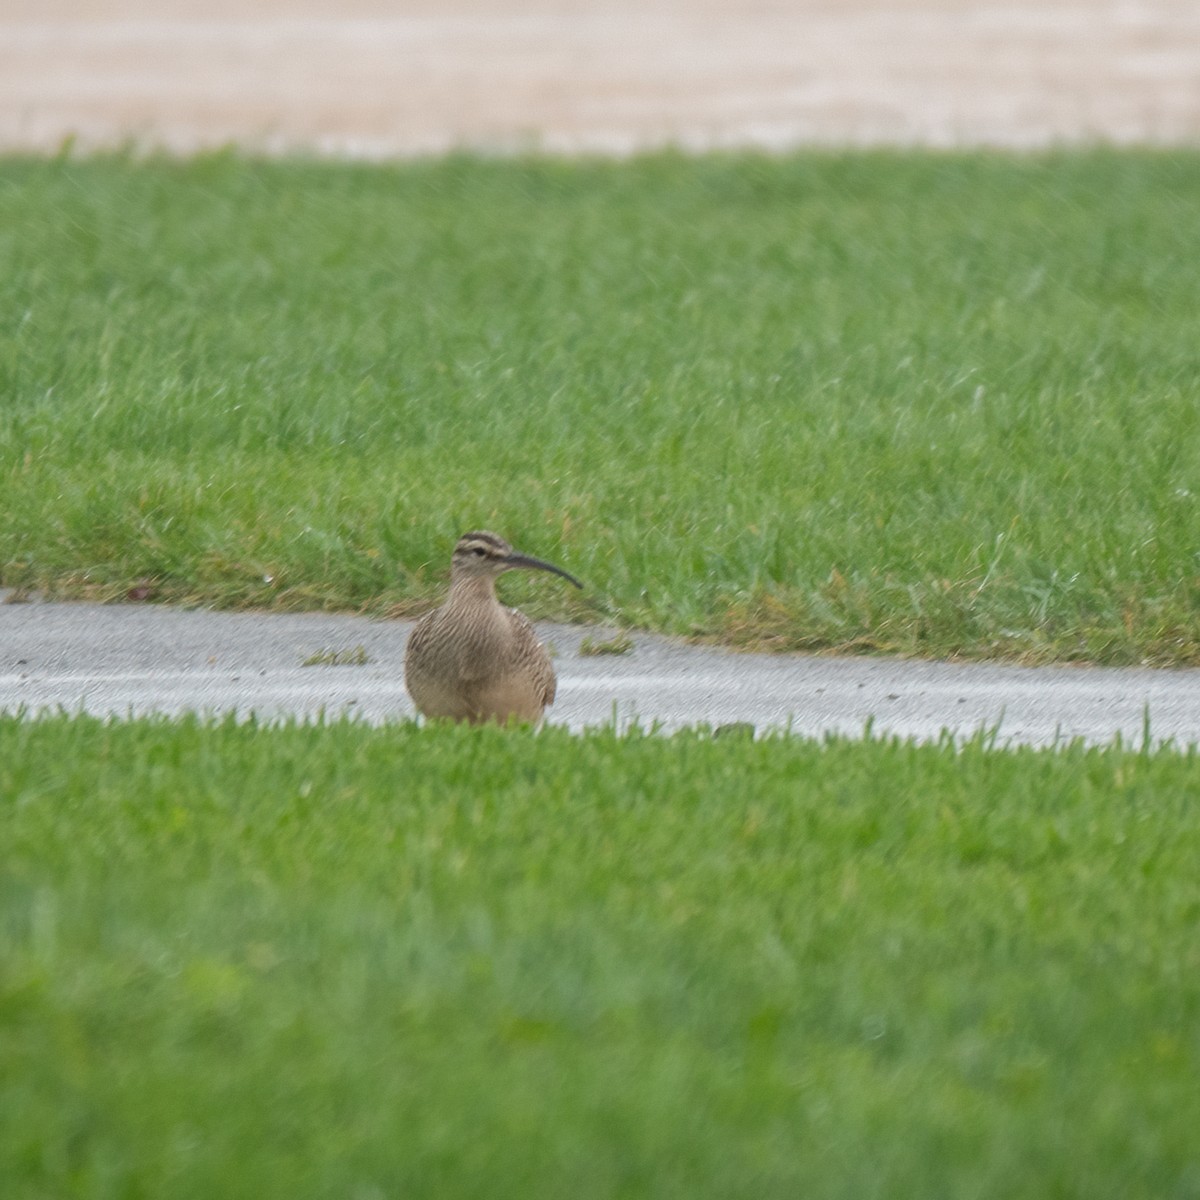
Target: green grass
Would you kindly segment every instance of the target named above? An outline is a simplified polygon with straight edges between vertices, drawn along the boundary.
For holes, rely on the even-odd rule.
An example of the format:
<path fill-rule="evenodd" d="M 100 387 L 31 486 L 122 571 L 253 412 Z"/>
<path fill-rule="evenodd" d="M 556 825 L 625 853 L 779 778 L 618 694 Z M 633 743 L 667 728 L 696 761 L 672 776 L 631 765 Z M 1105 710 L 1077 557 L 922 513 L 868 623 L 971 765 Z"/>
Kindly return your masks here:
<path fill-rule="evenodd" d="M 370 660 L 364 645 L 358 644 L 353 647 L 339 649 L 325 648 L 313 653 L 302 661 L 301 665 L 306 667 L 317 666 L 359 666 L 366 665 Z"/>
<path fill-rule="evenodd" d="M 6 1200 L 40 1197 L 665 1197 L 1186 1198 L 1200 1190 L 1200 900 L 1197 754 L 1071 747 L 1054 752 L 871 742 L 590 734 L 335 724 L 314 727 L 0 718 L 0 1175 Z"/>
<path fill-rule="evenodd" d="M 522 580 L 513 595 L 541 615 L 595 616 L 743 644 L 1119 662 L 1200 663 L 1200 152 L 1083 151 L 1051 154 L 809 153 L 785 157 L 656 155 L 628 162 L 449 159 L 390 167 L 245 161 L 228 154 L 188 161 L 0 159 L 0 582 L 65 595 L 145 595 L 228 605 L 324 606 L 413 612 L 437 592 L 456 535 L 489 526 L 586 579 L 586 596 Z"/>

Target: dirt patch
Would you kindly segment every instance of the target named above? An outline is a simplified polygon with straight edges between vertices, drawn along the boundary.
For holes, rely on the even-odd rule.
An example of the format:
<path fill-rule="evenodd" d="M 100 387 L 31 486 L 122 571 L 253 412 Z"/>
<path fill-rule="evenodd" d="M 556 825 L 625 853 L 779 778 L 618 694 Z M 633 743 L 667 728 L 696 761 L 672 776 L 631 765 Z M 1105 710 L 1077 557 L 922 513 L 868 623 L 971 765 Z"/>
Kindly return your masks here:
<path fill-rule="evenodd" d="M 260 0 L 240 4 L 217 0 L 8 0 L 0 17 L 0 148 L 51 152 L 71 136 L 87 148 L 129 141 L 187 151 L 234 142 L 269 151 L 298 147 L 373 158 L 461 147 L 623 152 L 654 145 L 784 147 L 804 143 L 1040 146 L 1065 141 L 1200 143 L 1200 7 L 1191 0 L 1051 0 L 1011 4 L 902 0 L 755 2 L 751 0 L 589 0 L 427 0 Z"/>

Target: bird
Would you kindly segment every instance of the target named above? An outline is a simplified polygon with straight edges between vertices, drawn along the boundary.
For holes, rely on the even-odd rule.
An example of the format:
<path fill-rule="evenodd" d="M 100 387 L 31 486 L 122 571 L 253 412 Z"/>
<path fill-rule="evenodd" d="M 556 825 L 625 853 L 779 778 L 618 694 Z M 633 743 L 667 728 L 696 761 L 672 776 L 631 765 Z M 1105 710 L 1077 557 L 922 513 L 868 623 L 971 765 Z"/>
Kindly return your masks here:
<path fill-rule="evenodd" d="M 426 719 L 445 719 L 473 724 L 523 722 L 539 724 L 556 695 L 556 679 L 548 651 L 537 639 L 532 623 L 522 612 L 499 603 L 495 588 L 497 577 L 515 568 L 551 572 L 582 588 L 580 581 L 558 566 L 515 550 L 506 540 L 489 530 L 463 533 L 452 552 L 450 589 L 444 604 L 423 616 L 415 625 L 408 642 L 405 659 L 405 685 L 417 709 Z"/>

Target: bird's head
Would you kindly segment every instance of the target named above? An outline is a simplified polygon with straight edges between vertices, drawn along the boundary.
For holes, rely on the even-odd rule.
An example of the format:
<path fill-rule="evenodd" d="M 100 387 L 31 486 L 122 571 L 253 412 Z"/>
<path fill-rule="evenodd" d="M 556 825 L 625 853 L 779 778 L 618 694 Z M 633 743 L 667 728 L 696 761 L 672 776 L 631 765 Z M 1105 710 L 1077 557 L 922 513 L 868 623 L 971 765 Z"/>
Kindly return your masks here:
<path fill-rule="evenodd" d="M 525 569 L 546 571 L 563 577 L 578 588 L 583 586 L 575 577 L 553 564 L 517 551 L 504 539 L 489 531 L 475 531 L 464 534 L 458 541 L 452 555 L 451 573 L 452 581 L 486 578 L 492 580 L 508 570 Z"/>

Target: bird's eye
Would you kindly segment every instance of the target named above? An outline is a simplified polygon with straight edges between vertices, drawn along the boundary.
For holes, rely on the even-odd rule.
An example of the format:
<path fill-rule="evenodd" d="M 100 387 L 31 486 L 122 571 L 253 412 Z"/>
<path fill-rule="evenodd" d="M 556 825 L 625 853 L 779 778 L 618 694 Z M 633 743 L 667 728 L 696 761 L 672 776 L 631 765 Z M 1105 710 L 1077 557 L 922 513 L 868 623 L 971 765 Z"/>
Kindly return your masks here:
<path fill-rule="evenodd" d="M 472 548 L 472 553 L 478 557 L 482 557 L 485 556 L 486 552 L 482 547 L 477 546 Z"/>

